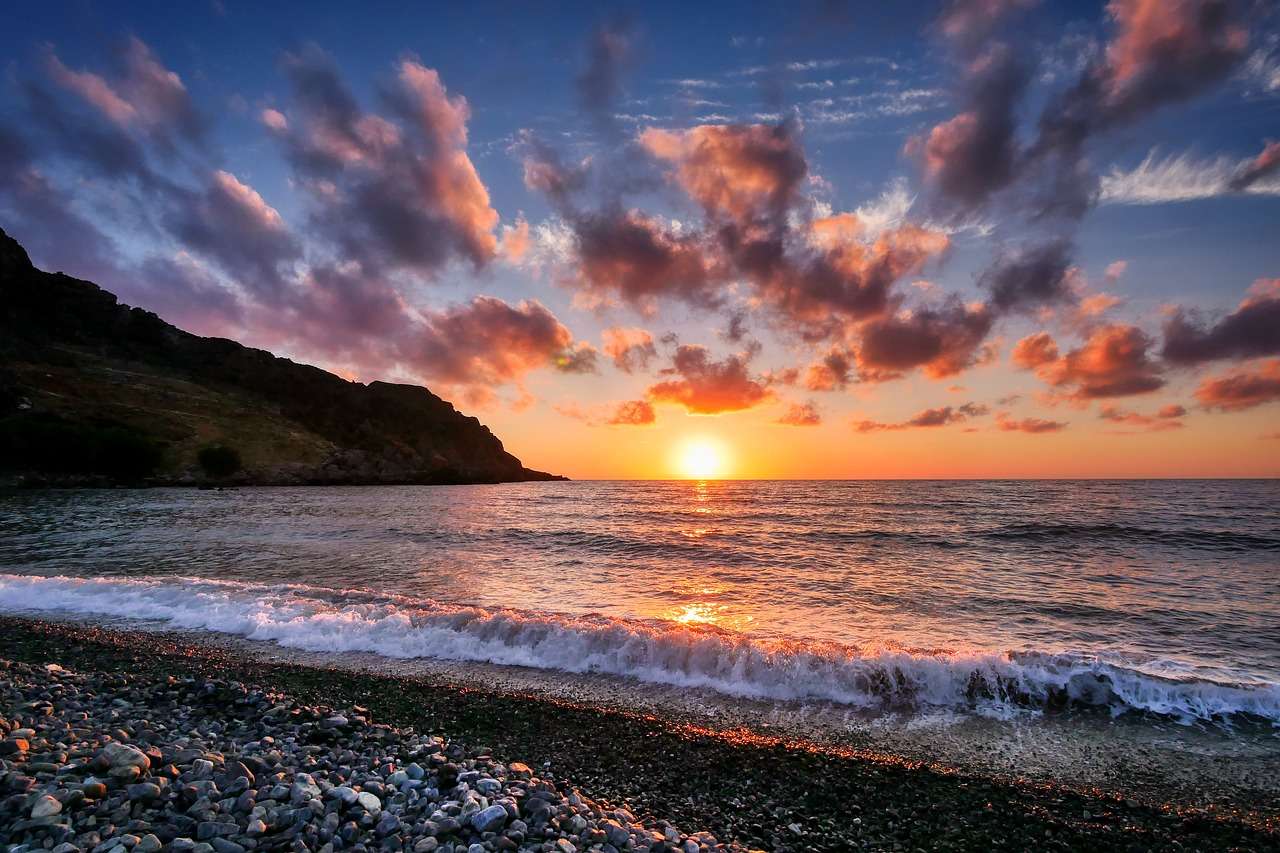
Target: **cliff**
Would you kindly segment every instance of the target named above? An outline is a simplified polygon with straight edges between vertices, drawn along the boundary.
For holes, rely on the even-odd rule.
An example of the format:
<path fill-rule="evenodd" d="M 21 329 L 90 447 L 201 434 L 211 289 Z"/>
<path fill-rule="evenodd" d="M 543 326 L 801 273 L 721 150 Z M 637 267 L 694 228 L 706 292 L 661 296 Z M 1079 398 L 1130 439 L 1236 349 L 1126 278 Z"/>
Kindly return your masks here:
<path fill-rule="evenodd" d="M 363 384 L 229 340 L 196 336 L 170 325 L 152 313 L 121 304 L 115 296 L 92 283 L 34 268 L 22 247 L 0 229 L 0 481 L 29 485 L 195 484 L 212 481 L 240 484 L 405 484 L 482 483 L 561 479 L 523 466 L 484 425 L 422 387 L 378 382 Z M 230 448 L 240 470 L 216 476 L 199 462 L 202 449 Z"/>

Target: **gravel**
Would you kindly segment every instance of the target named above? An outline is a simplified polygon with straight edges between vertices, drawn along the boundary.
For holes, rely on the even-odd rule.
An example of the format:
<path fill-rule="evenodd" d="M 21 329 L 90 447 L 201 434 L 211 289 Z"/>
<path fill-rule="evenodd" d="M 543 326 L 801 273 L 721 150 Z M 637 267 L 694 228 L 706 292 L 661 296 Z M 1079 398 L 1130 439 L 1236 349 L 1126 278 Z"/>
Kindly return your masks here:
<path fill-rule="evenodd" d="M 39 666 L 0 659 L 0 736 L 6 745 L 0 771 L 0 839 L 10 852 L 156 853 L 165 849 L 195 853 L 382 851 L 482 853 L 489 851 L 679 851 L 695 853 L 744 849 L 704 833 L 685 834 L 667 822 L 643 822 L 624 808 L 607 808 L 550 775 L 444 738 L 377 723 L 362 706 L 339 710 L 302 704 L 285 696 L 226 679 L 140 675 L 123 671 L 75 673 L 56 664 Z"/>
<path fill-rule="evenodd" d="M 643 709 L 633 713 L 435 679 L 262 661 L 175 635 L 0 617 L 1 654 L 20 662 L 0 671 L 0 843 L 57 853 L 124 853 L 153 843 L 184 853 L 232 853 L 262 850 L 412 849 L 416 853 L 533 849 L 563 852 L 618 850 L 615 840 L 635 850 L 759 849 L 787 853 L 858 850 L 1280 850 L 1280 802 L 1223 798 L 1205 808 L 1059 785 L 988 778 L 882 754 L 844 751 L 740 728 L 712 731 Z M 148 759 L 148 769 L 127 782 L 90 768 L 73 774 L 64 767 L 89 763 L 110 743 L 134 746 Z M 487 840 L 472 818 L 498 804 L 508 819 Z M 42 795 L 51 795 L 64 809 L 36 826 L 26 810 Z M 161 799 L 129 800 L 128 786 L 150 783 L 162 788 Z M 399 820 L 399 828 L 377 835 L 383 812 Z M 47 663 L 58 663 L 83 675 L 44 670 Z"/>

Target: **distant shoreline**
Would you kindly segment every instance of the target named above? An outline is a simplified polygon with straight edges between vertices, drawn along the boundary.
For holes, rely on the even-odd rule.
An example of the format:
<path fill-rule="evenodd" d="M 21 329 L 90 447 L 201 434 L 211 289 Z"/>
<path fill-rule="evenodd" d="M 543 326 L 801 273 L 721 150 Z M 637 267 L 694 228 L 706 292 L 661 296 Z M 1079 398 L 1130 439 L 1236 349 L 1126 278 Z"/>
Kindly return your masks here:
<path fill-rule="evenodd" d="M 304 701 L 335 706 L 364 705 L 377 720 L 488 747 L 498 756 L 536 766 L 548 763 L 558 778 L 568 778 L 589 796 L 627 806 L 640 817 L 648 815 L 754 847 L 783 850 L 841 850 L 856 846 L 926 848 L 939 843 L 954 849 L 984 849 L 1001 844 L 1019 846 L 1031 838 L 1046 839 L 1045 849 L 1165 847 L 1174 840 L 1196 849 L 1276 845 L 1278 808 L 1251 811 L 1223 805 L 1213 812 L 1146 803 L 1046 784 L 993 780 L 882 755 L 827 749 L 812 743 L 740 729 L 718 732 L 646 710 L 602 707 L 436 675 L 400 675 L 382 671 L 321 668 L 278 660 L 256 659 L 232 647 L 194 642 L 180 634 L 109 630 L 77 624 L 2 617 L 0 627 L 6 639 L 0 656 L 30 663 L 57 663 L 72 670 L 127 671 L 145 676 L 215 675 L 279 690 Z"/>

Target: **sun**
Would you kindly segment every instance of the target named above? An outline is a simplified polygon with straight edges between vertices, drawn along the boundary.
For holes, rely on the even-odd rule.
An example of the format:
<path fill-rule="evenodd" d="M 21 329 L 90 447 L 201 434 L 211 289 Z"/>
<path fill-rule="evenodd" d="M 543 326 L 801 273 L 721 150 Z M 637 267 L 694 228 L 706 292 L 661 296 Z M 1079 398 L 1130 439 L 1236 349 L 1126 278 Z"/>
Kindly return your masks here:
<path fill-rule="evenodd" d="M 676 467 L 681 477 L 698 480 L 723 478 L 727 469 L 727 457 L 724 447 L 720 442 L 707 438 L 697 438 L 686 441 L 679 449 Z"/>

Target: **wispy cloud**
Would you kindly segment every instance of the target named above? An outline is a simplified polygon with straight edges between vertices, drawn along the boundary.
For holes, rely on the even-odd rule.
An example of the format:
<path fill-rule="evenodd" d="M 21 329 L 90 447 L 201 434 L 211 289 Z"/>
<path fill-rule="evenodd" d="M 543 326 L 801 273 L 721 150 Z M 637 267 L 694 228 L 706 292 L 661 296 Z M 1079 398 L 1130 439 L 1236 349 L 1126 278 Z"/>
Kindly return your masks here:
<path fill-rule="evenodd" d="M 1104 204 L 1120 204 L 1143 205 L 1190 201 L 1240 193 L 1280 195 L 1280 175 L 1275 175 L 1253 182 L 1242 190 L 1233 188 L 1233 181 L 1254 162 L 1254 158 L 1236 159 L 1224 156 L 1208 159 L 1198 158 L 1189 153 L 1162 156 L 1153 148 L 1139 165 L 1128 171 L 1115 167 L 1101 178 L 1100 202 Z"/>

